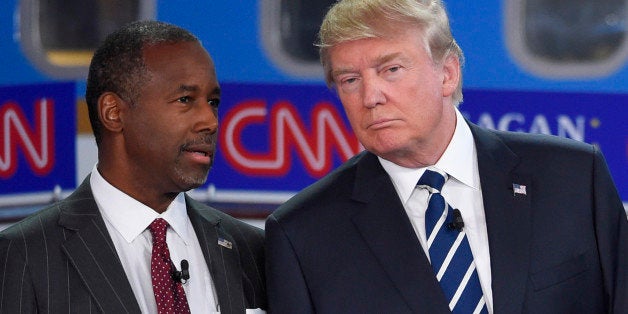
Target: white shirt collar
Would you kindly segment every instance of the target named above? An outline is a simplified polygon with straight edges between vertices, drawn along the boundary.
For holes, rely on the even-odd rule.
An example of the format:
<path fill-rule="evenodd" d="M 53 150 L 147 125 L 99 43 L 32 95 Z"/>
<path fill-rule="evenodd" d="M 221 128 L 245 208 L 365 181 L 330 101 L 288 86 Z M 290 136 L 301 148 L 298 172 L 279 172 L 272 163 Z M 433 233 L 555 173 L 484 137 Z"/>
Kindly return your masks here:
<path fill-rule="evenodd" d="M 470 129 L 459 110 L 455 107 L 456 117 L 456 127 L 453 136 L 444 153 L 434 166 L 435 167 L 446 172 L 451 178 L 455 179 L 464 184 L 475 189 L 479 189 L 480 183 L 474 179 L 474 173 L 476 166 L 475 159 L 476 154 L 473 136 Z M 416 169 L 403 167 L 382 158 L 378 157 L 381 164 L 390 177 L 403 203 L 407 202 L 415 188 L 417 182 L 424 172 L 426 168 L 420 168 Z M 468 158 L 472 155 L 474 158 Z"/>
<path fill-rule="evenodd" d="M 182 238 L 187 246 L 191 241 L 189 232 L 192 232 L 189 227 L 185 198 L 183 193 L 179 193 L 163 214 L 159 214 L 149 207 L 140 202 L 113 186 L 101 176 L 95 165 L 90 176 L 90 184 L 95 200 L 104 219 L 108 220 L 112 225 L 123 237 L 126 241 L 130 243 L 146 229 L 154 219 L 159 218 L 165 219 L 173 230 Z"/>

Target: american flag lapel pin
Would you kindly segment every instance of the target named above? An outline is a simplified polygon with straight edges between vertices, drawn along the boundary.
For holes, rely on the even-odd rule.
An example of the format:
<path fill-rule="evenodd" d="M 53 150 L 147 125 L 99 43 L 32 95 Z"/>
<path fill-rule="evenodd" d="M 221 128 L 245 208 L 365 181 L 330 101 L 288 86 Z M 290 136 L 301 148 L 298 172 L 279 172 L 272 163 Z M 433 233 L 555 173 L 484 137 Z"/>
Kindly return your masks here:
<path fill-rule="evenodd" d="M 222 246 L 228 249 L 232 249 L 233 246 L 231 242 L 223 238 L 219 238 L 218 241 L 218 245 Z"/>
<path fill-rule="evenodd" d="M 519 184 L 513 183 L 513 195 L 518 195 L 516 194 L 523 195 L 527 195 L 526 188 L 526 186 L 525 185 L 521 185 Z"/>

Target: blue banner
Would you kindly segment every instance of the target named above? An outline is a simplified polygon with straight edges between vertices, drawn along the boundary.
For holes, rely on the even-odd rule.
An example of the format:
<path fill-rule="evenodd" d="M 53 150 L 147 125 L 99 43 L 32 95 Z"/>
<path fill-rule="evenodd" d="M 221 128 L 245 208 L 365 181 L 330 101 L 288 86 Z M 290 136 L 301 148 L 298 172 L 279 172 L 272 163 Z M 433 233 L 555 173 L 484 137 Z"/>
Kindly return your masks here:
<path fill-rule="evenodd" d="M 3 195 L 44 192 L 51 192 L 55 189 L 74 189 L 76 185 L 75 143 L 76 139 L 76 104 L 75 87 L 73 83 L 52 83 L 48 84 L 0 87 L 0 137 L 2 145 L 0 145 L 0 199 Z"/>
<path fill-rule="evenodd" d="M 622 94 L 574 93 L 507 91 L 487 91 L 471 90 L 465 92 L 465 100 L 460 109 L 471 121 L 485 127 L 503 130 L 554 135 L 573 139 L 593 144 L 599 147 L 604 154 L 610 170 L 620 195 L 625 203 L 628 199 L 628 95 Z"/>
<path fill-rule="evenodd" d="M 307 86 L 222 84 L 222 98 L 219 113 L 220 117 L 219 144 L 215 166 L 210 173 L 209 181 L 218 189 L 269 191 L 298 191 L 326 174 L 362 149 L 352 132 L 336 96 L 323 86 L 317 85 Z"/>
<path fill-rule="evenodd" d="M 296 192 L 320 178 L 362 149 L 355 138 L 339 101 L 333 91 L 321 85 L 286 85 L 222 84 L 223 94 L 220 110 L 219 146 L 215 166 L 210 173 L 209 184 L 219 190 L 274 192 Z M 628 201 L 628 129 L 625 124 L 628 119 L 628 95 L 602 94 L 465 90 L 465 102 L 460 107 L 461 112 L 473 122 L 485 127 L 504 130 L 548 134 L 569 138 L 598 145 L 604 153 L 621 196 Z"/>

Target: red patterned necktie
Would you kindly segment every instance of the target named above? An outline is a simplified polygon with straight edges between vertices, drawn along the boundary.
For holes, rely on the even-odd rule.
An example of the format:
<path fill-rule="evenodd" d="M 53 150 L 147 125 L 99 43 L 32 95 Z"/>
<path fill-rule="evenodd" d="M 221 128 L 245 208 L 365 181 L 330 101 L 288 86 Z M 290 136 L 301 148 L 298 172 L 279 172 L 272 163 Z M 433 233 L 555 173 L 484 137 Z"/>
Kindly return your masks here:
<path fill-rule="evenodd" d="M 182 284 L 175 281 L 172 277 L 172 273 L 175 269 L 170 257 L 169 250 L 166 241 L 166 231 L 168 227 L 168 223 L 162 218 L 157 218 L 148 226 L 153 238 L 153 243 L 151 263 L 151 273 L 153 290 L 155 297 L 159 314 L 184 313 L 190 313 L 190 311 Z"/>

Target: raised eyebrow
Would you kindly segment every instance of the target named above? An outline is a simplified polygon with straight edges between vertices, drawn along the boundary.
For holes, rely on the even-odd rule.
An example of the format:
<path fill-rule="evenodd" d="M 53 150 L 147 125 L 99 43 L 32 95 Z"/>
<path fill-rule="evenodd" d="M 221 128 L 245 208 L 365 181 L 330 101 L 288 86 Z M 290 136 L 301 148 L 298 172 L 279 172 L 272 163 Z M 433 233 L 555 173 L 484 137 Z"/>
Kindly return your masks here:
<path fill-rule="evenodd" d="M 213 95 L 220 96 L 222 92 L 222 91 L 220 87 L 216 87 L 212 90 L 211 94 Z"/>
<path fill-rule="evenodd" d="M 335 78 L 336 77 L 345 74 L 351 73 L 355 73 L 356 71 L 356 70 L 349 68 L 343 68 L 339 69 L 333 70 L 331 72 L 331 77 Z"/>
<path fill-rule="evenodd" d="M 190 85 L 180 84 L 177 90 L 179 91 L 190 92 L 194 92 L 199 90 L 199 86 L 195 85 Z"/>
<path fill-rule="evenodd" d="M 389 62 L 393 60 L 398 59 L 403 62 L 407 60 L 407 58 L 403 57 L 401 52 L 396 52 L 377 57 L 373 62 L 372 67 L 378 67 L 385 63 Z M 331 77 L 336 77 L 343 74 L 352 73 L 356 72 L 356 70 L 351 68 L 339 68 L 341 69 L 331 70 Z"/>
<path fill-rule="evenodd" d="M 189 85 L 181 84 L 178 89 L 178 91 L 191 92 L 196 92 L 200 90 L 200 87 L 196 85 Z M 220 96 L 221 94 L 221 88 L 219 87 L 215 87 L 211 92 L 210 94 L 213 95 Z"/>
<path fill-rule="evenodd" d="M 375 61 L 376 66 L 379 66 L 385 63 L 387 63 L 393 60 L 398 59 L 402 61 L 406 60 L 407 59 L 401 56 L 403 55 L 399 52 L 395 52 L 397 53 L 393 53 L 384 55 L 378 57 Z"/>

